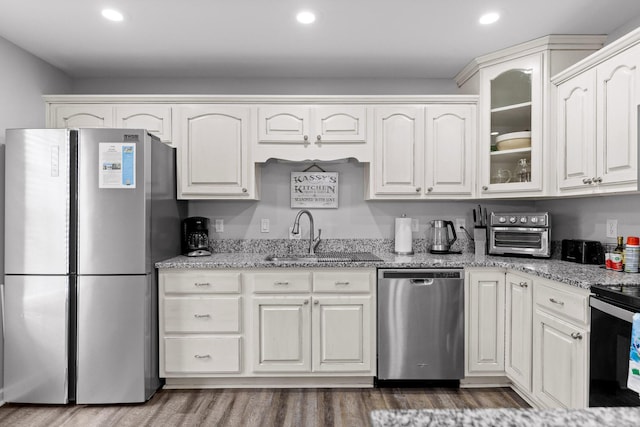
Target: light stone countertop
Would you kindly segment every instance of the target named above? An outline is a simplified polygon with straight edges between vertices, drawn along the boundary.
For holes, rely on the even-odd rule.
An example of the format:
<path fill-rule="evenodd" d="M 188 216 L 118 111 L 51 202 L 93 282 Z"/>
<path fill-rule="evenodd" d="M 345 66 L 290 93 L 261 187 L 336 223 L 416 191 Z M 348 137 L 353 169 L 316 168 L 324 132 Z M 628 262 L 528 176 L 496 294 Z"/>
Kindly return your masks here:
<path fill-rule="evenodd" d="M 490 427 L 515 426 L 578 427 L 599 427 L 610 426 L 623 427 L 640 426 L 640 408 L 594 408 L 570 410 L 564 409 L 537 410 L 533 409 L 462 409 L 410 410 L 377 410 L 370 413 L 372 427 L 407 427 L 428 426 L 432 427 L 457 426 Z"/>
<path fill-rule="evenodd" d="M 615 284 L 640 285 L 640 274 L 623 273 L 606 270 L 600 266 L 579 264 L 553 259 L 544 259 L 491 256 L 477 256 L 467 253 L 456 255 L 435 255 L 427 253 L 417 253 L 413 255 L 398 255 L 388 252 L 373 252 L 383 260 L 379 262 L 274 262 L 265 260 L 266 253 L 215 253 L 210 256 L 200 257 L 187 257 L 182 255 L 156 263 L 158 269 L 246 269 L 269 268 L 354 268 L 358 267 L 385 268 L 483 267 L 503 268 L 518 271 L 551 280 L 586 289 L 595 284 Z"/>

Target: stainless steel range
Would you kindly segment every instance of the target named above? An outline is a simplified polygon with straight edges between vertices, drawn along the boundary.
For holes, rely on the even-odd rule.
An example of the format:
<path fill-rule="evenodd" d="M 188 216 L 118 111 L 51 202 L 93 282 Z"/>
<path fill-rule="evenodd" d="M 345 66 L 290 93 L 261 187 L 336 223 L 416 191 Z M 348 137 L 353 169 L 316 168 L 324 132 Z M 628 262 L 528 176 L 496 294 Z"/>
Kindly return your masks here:
<path fill-rule="evenodd" d="M 593 294 L 590 298 L 591 316 L 590 367 L 589 406 L 640 406 L 640 398 L 638 394 L 626 387 L 627 382 L 632 323 L 632 317 L 634 313 L 640 312 L 640 285 L 593 285 L 590 289 Z"/>

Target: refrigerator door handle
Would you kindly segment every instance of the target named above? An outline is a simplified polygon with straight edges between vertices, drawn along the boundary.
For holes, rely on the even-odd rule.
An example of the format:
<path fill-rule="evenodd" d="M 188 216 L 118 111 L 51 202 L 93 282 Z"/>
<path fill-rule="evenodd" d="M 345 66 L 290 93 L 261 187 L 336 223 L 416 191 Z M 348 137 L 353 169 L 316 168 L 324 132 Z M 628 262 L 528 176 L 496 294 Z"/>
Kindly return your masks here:
<path fill-rule="evenodd" d="M 5 326 L 6 322 L 5 317 L 5 306 L 4 287 L 4 283 L 0 283 L 0 309 L 2 312 L 2 318 L 1 316 L 2 324 L 2 337 L 4 343 L 5 337 Z"/>

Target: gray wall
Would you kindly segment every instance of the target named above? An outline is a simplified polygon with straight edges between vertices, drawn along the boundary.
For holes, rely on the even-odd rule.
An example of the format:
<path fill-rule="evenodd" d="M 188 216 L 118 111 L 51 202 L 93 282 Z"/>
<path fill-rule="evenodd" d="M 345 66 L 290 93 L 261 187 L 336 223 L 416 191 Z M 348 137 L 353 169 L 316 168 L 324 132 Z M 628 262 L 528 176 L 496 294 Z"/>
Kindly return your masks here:
<path fill-rule="evenodd" d="M 27 127 L 45 127 L 45 107 L 41 95 L 49 93 L 69 93 L 72 85 L 71 79 L 62 72 L 0 37 L 0 56 L 2 60 L 0 70 L 0 217 L 0 242 L 4 242 L 4 174 L 5 132 L 6 128 Z M 3 367 L 3 343 L 0 339 L 0 390 L 2 389 Z M 0 272 L 4 275 L 4 247 L 0 243 Z M 2 319 L 1 312 L 2 308 L 0 305 L 0 319 Z M 0 392 L 0 402 L 3 396 Z"/>

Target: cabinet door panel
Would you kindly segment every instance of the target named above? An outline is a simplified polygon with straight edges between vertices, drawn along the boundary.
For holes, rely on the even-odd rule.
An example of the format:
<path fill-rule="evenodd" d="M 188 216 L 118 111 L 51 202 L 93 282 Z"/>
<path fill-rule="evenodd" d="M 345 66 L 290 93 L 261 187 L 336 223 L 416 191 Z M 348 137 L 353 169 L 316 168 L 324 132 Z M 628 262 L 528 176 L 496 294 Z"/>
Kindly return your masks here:
<path fill-rule="evenodd" d="M 371 333 L 370 313 L 371 307 L 371 297 L 314 297 L 312 321 L 313 334 L 313 371 L 318 372 L 371 371 L 370 341 Z"/>
<path fill-rule="evenodd" d="M 618 183 L 637 180 L 637 132 L 638 114 L 637 107 L 638 103 L 637 86 L 640 82 L 640 61 L 638 57 L 640 48 L 636 48 L 619 55 L 609 61 L 603 63 L 596 69 L 598 84 L 598 135 L 597 144 L 602 155 L 598 159 L 598 177 L 602 177 L 602 186 L 611 183 Z"/>
<path fill-rule="evenodd" d="M 309 130 L 310 114 L 309 107 L 305 106 L 258 106 L 258 138 L 260 142 L 299 143 L 305 143 L 310 142 Z"/>
<path fill-rule="evenodd" d="M 257 372 L 309 372 L 311 368 L 310 341 L 310 307 L 308 298 L 266 297 L 253 299 L 254 334 L 253 345 L 253 370 Z"/>
<path fill-rule="evenodd" d="M 509 378 L 520 385 L 526 391 L 531 391 L 532 312 L 532 293 L 533 281 L 507 272 L 506 277 L 506 317 L 505 326 L 506 330 L 505 355 L 505 370 Z"/>
<path fill-rule="evenodd" d="M 465 281 L 468 302 L 467 331 L 467 369 L 469 373 L 499 373 L 504 372 L 504 325 L 505 291 L 505 276 L 503 272 L 474 272 L 469 274 L 469 280 Z"/>
<path fill-rule="evenodd" d="M 473 177 L 475 172 L 473 160 L 473 147 L 475 143 L 475 107 L 466 105 L 428 105 L 426 109 L 426 144 L 425 171 L 426 175 L 425 188 L 426 194 L 471 194 Z"/>
<path fill-rule="evenodd" d="M 313 109 L 314 129 L 315 134 L 309 137 L 318 143 L 361 142 L 365 142 L 366 138 L 366 108 L 363 106 L 318 106 Z"/>
<path fill-rule="evenodd" d="M 376 139 L 375 144 L 375 194 L 384 194 L 411 195 L 418 197 L 421 195 L 423 165 L 422 161 L 424 150 L 424 126 L 422 108 L 418 107 L 382 107 L 376 109 L 375 114 Z"/>
<path fill-rule="evenodd" d="M 159 138 L 164 142 L 172 142 L 171 107 L 167 106 L 162 106 L 146 105 L 122 105 L 116 106 L 115 112 L 116 116 L 116 127 L 129 128 L 138 128 L 145 129 Z"/>
<path fill-rule="evenodd" d="M 574 188 L 585 188 L 588 192 L 589 186 L 585 181 L 595 176 L 595 158 L 596 154 L 595 135 L 596 130 L 595 117 L 595 74 L 588 72 L 562 84 L 558 89 L 559 112 L 558 127 L 558 153 L 559 163 L 558 186 L 560 190 Z"/>
<path fill-rule="evenodd" d="M 205 107 L 183 107 L 180 111 L 181 140 L 178 152 L 179 162 L 179 192 L 185 199 L 192 195 L 233 196 L 249 197 L 252 192 L 249 183 L 248 139 L 250 112 L 249 107 L 225 106 L 207 106 Z"/>
<path fill-rule="evenodd" d="M 109 105 L 60 105 L 54 107 L 54 119 L 55 127 L 62 128 L 100 127 L 113 127 L 113 106 Z"/>

